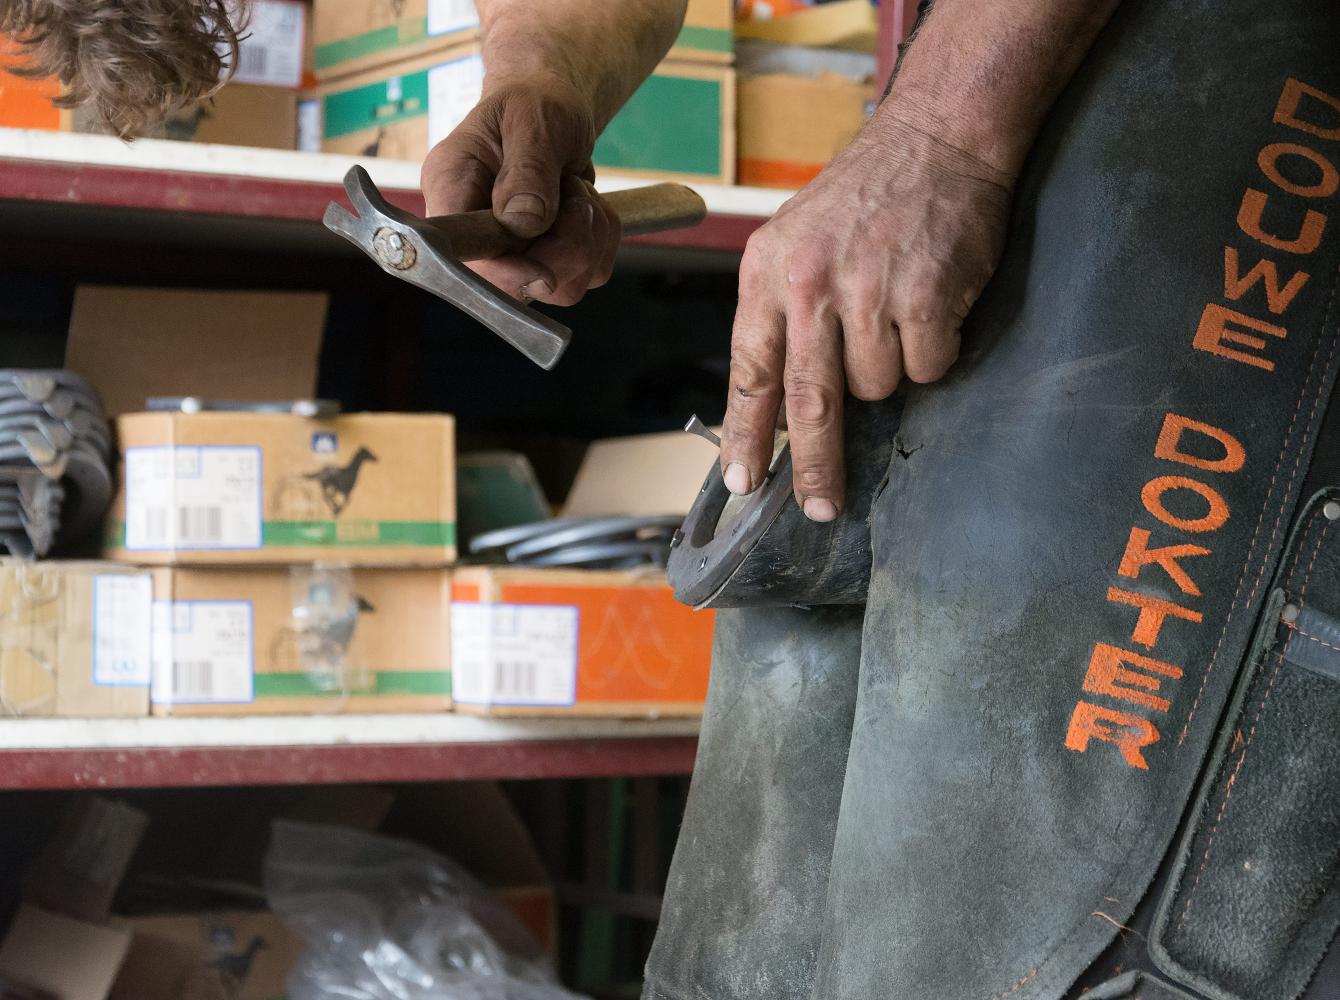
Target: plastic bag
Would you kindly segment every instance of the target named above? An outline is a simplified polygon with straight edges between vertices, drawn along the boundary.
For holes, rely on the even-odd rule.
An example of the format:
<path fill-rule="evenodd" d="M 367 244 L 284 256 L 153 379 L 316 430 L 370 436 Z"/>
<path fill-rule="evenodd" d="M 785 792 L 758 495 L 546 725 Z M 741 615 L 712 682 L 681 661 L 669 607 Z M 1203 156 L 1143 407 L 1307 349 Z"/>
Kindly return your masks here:
<path fill-rule="evenodd" d="M 264 875 L 266 895 L 275 914 L 304 941 L 305 948 L 287 983 L 290 1000 L 580 1000 L 557 983 L 539 946 L 514 916 L 462 868 L 428 849 L 406 841 L 335 827 L 281 820 L 275 823 Z"/>

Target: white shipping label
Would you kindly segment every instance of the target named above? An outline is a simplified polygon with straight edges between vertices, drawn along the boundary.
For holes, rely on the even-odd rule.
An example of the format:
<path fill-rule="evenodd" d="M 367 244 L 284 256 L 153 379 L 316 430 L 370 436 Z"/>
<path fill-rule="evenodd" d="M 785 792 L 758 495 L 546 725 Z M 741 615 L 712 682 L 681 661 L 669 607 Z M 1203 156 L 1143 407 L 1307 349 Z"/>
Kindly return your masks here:
<path fill-rule="evenodd" d="M 481 97 L 484 69 L 481 55 L 471 55 L 434 67 L 428 71 L 428 96 L 429 142 L 430 148 L 448 136 L 476 105 Z"/>
<path fill-rule="evenodd" d="M 155 704 L 224 703 L 249 703 L 254 700 L 253 607 L 250 601 L 156 601 L 153 605 L 153 681 L 150 698 Z"/>
<path fill-rule="evenodd" d="M 575 704 L 578 659 L 579 609 L 573 606 L 455 603 L 451 605 L 453 698 L 463 703 L 509 705 L 564 706 Z"/>
<path fill-rule="evenodd" d="M 96 575 L 93 579 L 93 620 L 92 627 L 94 684 L 100 686 L 149 686 L 151 678 L 152 648 L 152 582 L 148 576 L 109 575 Z"/>
<path fill-rule="evenodd" d="M 304 54 L 305 5 L 299 0 L 256 0 L 250 6 L 250 17 L 239 45 L 237 73 L 232 77 L 232 82 L 296 88 L 301 85 Z"/>
<path fill-rule="evenodd" d="M 252 549 L 262 547 L 262 467 L 260 447 L 201 446 L 128 447 L 125 456 L 126 532 L 125 546 L 128 550 L 209 549 Z"/>
<path fill-rule="evenodd" d="M 297 109 L 297 150 L 305 152 L 319 152 L 321 147 L 322 125 L 321 102 L 317 100 L 306 100 L 299 103 Z"/>
<path fill-rule="evenodd" d="M 479 20 L 474 0 L 428 0 L 427 29 L 429 35 L 440 35 L 464 30 L 478 26 Z"/>

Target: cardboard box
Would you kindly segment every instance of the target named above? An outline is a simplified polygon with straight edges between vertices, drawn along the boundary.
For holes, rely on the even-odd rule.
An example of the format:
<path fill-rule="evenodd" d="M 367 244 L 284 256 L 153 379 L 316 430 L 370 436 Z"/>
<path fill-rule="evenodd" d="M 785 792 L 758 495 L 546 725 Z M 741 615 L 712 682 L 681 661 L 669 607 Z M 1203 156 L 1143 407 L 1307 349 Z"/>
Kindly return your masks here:
<path fill-rule="evenodd" d="M 122 455 L 119 491 L 110 514 L 105 552 L 110 559 L 145 564 L 271 564 L 333 559 L 357 565 L 445 565 L 455 558 L 455 497 L 453 422 L 450 416 L 429 414 L 349 414 L 317 419 L 292 415 L 242 412 L 152 413 L 125 414 L 115 421 Z"/>
<path fill-rule="evenodd" d="M 145 133 L 147 137 L 285 149 L 296 148 L 296 89 L 302 82 L 304 52 L 307 48 L 307 4 L 299 0 L 251 0 L 249 20 L 242 34 L 237 72 L 213 100 L 174 116 L 163 126 Z M 0 127 L 98 133 L 106 131 L 88 108 L 60 109 L 51 102 L 63 92 L 59 81 L 53 78 L 31 79 L 0 70 Z M 0 35 L 0 67 L 14 63 L 18 48 Z"/>
<path fill-rule="evenodd" d="M 62 131 L 71 131 L 73 127 L 72 110 L 56 107 L 52 102 L 62 92 L 59 82 L 53 78 L 35 79 L 18 75 L 0 68 L 0 127 Z M 0 67 L 12 65 L 16 62 L 16 48 L 5 36 L 0 36 Z"/>
<path fill-rule="evenodd" d="M 350 155 L 421 161 L 432 146 L 446 137 L 477 103 L 482 92 L 483 66 L 479 46 L 472 42 L 371 69 L 317 88 L 309 96 L 319 101 L 320 151 Z"/>
<path fill-rule="evenodd" d="M 230 83 L 222 88 L 212 99 L 187 112 L 176 115 L 165 124 L 162 135 L 168 139 L 206 143 L 291 150 L 297 148 L 297 117 L 298 95 L 296 90 L 285 87 Z"/>
<path fill-rule="evenodd" d="M 50 561 L 35 563 L 0 558 L 0 713 L 5 715 L 83 717 L 146 716 L 150 673 L 151 582 L 143 571 L 107 563 Z"/>
<path fill-rule="evenodd" d="M 475 40 L 479 23 L 473 0 L 315 0 L 313 11 L 313 62 L 316 77 L 323 82 L 391 63 L 415 58 L 460 42 Z"/>
<path fill-rule="evenodd" d="M 671 61 L 666 61 L 643 83 L 597 139 L 592 159 L 599 172 L 687 181 L 726 184 L 735 182 L 735 72 L 730 68 Z"/>
<path fill-rule="evenodd" d="M 723 63 L 729 63 L 733 57 L 734 25 L 734 0 L 689 0 L 682 28 L 669 54 L 670 59 Z"/>
<path fill-rule="evenodd" d="M 126 921 L 132 935 L 129 951 L 109 995 L 111 1000 L 208 1000 L 225 997 L 231 1000 L 279 1000 L 286 995 L 286 978 L 298 960 L 303 943 L 269 911 L 213 911 L 178 915 L 138 917 Z"/>
<path fill-rule="evenodd" d="M 29 903 L 63 915 L 98 924 L 106 923 L 110 916 L 112 903 L 132 858 L 139 847 L 149 821 L 147 814 L 127 804 L 84 793 L 71 799 L 54 834 L 44 845 L 42 851 L 22 877 L 23 898 Z"/>
<path fill-rule="evenodd" d="M 719 467 L 718 451 L 698 436 L 678 431 L 599 440 L 591 443 L 562 509 L 561 517 L 650 516 L 688 513 L 709 473 Z"/>
<path fill-rule="evenodd" d="M 313 66 L 318 80 L 331 80 L 383 65 L 417 57 L 436 50 L 476 39 L 479 23 L 472 0 L 403 0 L 399 4 L 386 0 L 315 0 L 313 19 Z M 734 21 L 733 0 L 688 0 L 685 21 L 669 55 L 672 59 L 727 63 L 731 62 Z"/>
<path fill-rule="evenodd" d="M 349 77 L 317 89 L 311 96 L 319 102 L 321 152 L 421 161 L 430 149 L 452 132 L 476 104 L 482 91 L 483 65 L 478 45 L 468 44 Z M 726 67 L 667 61 L 643 84 L 597 140 L 593 160 L 599 172 L 730 184 L 734 174 L 734 72 Z"/>
<path fill-rule="evenodd" d="M 873 53 L 878 33 L 878 9 L 870 0 L 836 0 L 832 2 L 813 4 L 800 4 L 790 0 L 745 0 L 740 5 L 735 32 L 740 39 L 754 39 L 790 45 L 838 47 Z"/>
<path fill-rule="evenodd" d="M 610 571 L 469 567 L 454 572 L 452 590 L 453 691 L 458 712 L 490 715 L 552 715 L 647 717 L 700 715 L 706 693 L 712 647 L 713 613 L 694 611 L 676 602 L 662 572 L 640 570 Z"/>
<path fill-rule="evenodd" d="M 320 628 L 310 623 L 336 587 L 308 568 L 176 568 L 155 570 L 153 715 L 226 715 L 361 712 L 434 712 L 451 708 L 449 572 L 438 569 L 353 569 L 346 598 L 335 604 L 333 618 Z"/>
<path fill-rule="evenodd" d="M 867 106 L 874 92 L 870 81 L 858 82 L 837 74 L 826 73 L 815 78 L 778 74 L 740 77 L 739 86 L 739 183 L 748 185 L 796 189 L 808 183 L 852 140 L 865 121 Z"/>
<path fill-rule="evenodd" d="M 294 89 L 303 85 L 304 65 L 309 48 L 308 35 L 309 4 L 303 0 L 251 0 L 247 10 L 247 20 L 241 27 L 237 66 L 230 80 L 234 83 Z"/>
<path fill-rule="evenodd" d="M 81 285 L 76 288 L 66 351 L 66 365 L 96 385 L 109 415 L 144 410 L 147 397 L 185 396 L 244 401 L 268 401 L 311 397 L 315 394 L 318 359 L 328 306 L 326 293 L 142 288 Z"/>
<path fill-rule="evenodd" d="M 124 926 L 98 925 L 51 913 L 26 904 L 19 910 L 0 947 L 0 977 L 43 991 L 60 1000 L 105 1000 L 129 947 L 131 934 Z"/>

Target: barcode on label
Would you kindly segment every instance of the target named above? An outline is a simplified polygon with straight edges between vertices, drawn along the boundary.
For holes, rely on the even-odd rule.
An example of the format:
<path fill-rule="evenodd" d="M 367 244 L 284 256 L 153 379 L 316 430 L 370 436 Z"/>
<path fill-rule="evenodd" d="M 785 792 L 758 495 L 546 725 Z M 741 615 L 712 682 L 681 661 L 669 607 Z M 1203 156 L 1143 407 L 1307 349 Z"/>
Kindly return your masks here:
<path fill-rule="evenodd" d="M 304 46 L 305 5 L 295 0 L 252 0 L 245 35 L 241 38 L 236 59 L 234 82 L 296 88 L 301 83 Z M 221 44 L 219 53 L 227 57 L 230 53 Z"/>
<path fill-rule="evenodd" d="M 188 546 L 194 543 L 220 543 L 223 539 L 223 509 L 217 506 L 178 507 L 177 541 L 179 545 Z"/>
<path fill-rule="evenodd" d="M 261 76 L 267 73 L 268 59 L 268 49 L 262 46 L 242 44 L 239 48 L 238 57 L 239 73 L 249 76 Z"/>
<path fill-rule="evenodd" d="M 540 694 L 536 662 L 518 661 L 500 661 L 495 664 L 494 687 L 494 697 L 500 700 L 533 700 Z"/>
<path fill-rule="evenodd" d="M 262 547 L 262 454 L 257 446 L 150 446 L 125 449 L 125 547 L 129 550 L 162 550 L 176 548 L 223 548 L 242 549 Z"/>
<path fill-rule="evenodd" d="M 453 694 L 461 704 L 541 705 L 555 706 L 572 705 L 576 700 L 578 638 L 581 620 L 577 607 L 558 605 L 490 605 L 459 601 L 451 607 Z"/>
<path fill-rule="evenodd" d="M 205 660 L 189 661 L 178 660 L 172 663 L 172 692 L 175 699 L 183 701 L 209 701 L 215 697 L 215 678 L 214 663 Z"/>

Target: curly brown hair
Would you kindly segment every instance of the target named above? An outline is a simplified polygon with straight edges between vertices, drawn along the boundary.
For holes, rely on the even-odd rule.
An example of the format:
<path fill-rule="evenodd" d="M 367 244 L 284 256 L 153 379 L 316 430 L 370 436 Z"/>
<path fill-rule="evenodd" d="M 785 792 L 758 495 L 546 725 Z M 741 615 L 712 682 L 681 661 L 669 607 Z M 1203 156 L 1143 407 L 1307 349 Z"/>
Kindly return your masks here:
<path fill-rule="evenodd" d="M 0 32 L 12 35 L 23 57 L 21 64 L 3 67 L 24 76 L 58 78 L 66 92 L 55 102 L 64 108 L 88 104 L 101 123 L 125 139 L 152 128 L 174 112 L 210 97 L 235 70 L 240 28 L 246 20 L 246 0 L 0 0 Z"/>

